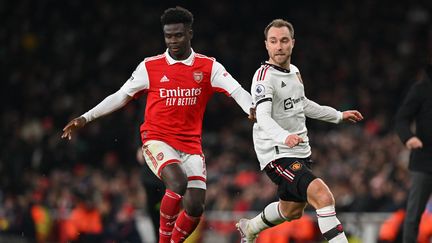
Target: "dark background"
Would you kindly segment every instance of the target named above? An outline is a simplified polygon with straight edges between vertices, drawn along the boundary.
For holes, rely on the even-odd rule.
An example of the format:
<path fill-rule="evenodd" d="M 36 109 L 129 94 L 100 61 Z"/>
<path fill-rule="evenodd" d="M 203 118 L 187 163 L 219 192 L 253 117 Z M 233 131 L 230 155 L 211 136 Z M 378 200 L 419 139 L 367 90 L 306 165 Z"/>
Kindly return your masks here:
<path fill-rule="evenodd" d="M 3 86 L 0 92 L 2 104 L 0 119 L 0 216 L 8 211 L 8 202 L 14 202 L 23 208 L 37 201 L 56 211 L 64 189 L 75 195 L 78 190 L 88 195 L 103 194 L 99 201 L 114 205 L 112 194 L 121 199 L 118 207 L 129 201 L 136 208 L 142 208 L 158 196 L 146 194 L 146 185 L 138 183 L 142 172 L 135 156 L 140 145 L 139 129 L 145 104 L 144 100 L 133 101 L 121 110 L 88 125 L 70 142 L 60 139 L 62 129 L 69 120 L 84 113 L 121 86 L 144 58 L 162 53 L 165 49 L 160 21 L 160 16 L 165 8 L 178 5 L 188 8 L 195 16 L 193 47 L 195 51 L 216 58 L 249 91 L 253 72 L 268 58 L 264 45 L 263 28 L 274 18 L 284 18 L 294 24 L 296 41 L 292 61 L 300 70 L 305 84 L 307 97 L 319 103 L 332 106 L 340 110 L 357 109 L 363 113 L 365 120 L 359 124 L 339 126 L 308 120 L 316 173 L 327 181 L 334 193 L 340 211 L 391 211 L 403 206 L 409 182 L 406 166 L 408 154 L 392 131 L 394 113 L 408 88 L 414 81 L 432 51 L 432 1 L 266 1 L 262 2 L 238 1 L 86 1 L 22 0 L 18 1 L 0 1 L 0 72 Z M 263 205 L 275 199 L 272 186 L 259 171 L 251 138 L 251 124 L 233 100 L 222 95 L 216 95 L 209 104 L 205 115 L 203 141 L 209 173 L 208 210 L 260 210 Z M 125 191 L 105 188 L 93 181 L 100 176 L 105 184 L 118 183 Z M 158 183 L 153 175 L 146 174 L 145 183 Z M 248 188 L 253 183 L 255 190 Z M 110 214 L 115 206 L 105 213 Z"/>

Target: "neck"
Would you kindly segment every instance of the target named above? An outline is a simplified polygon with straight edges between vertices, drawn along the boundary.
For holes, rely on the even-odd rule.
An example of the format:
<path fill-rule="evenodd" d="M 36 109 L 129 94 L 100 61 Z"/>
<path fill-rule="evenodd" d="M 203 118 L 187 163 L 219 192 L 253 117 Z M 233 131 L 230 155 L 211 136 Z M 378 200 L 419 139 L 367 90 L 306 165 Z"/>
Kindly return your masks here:
<path fill-rule="evenodd" d="M 192 52 L 191 48 L 188 48 L 188 50 L 182 54 L 176 55 L 170 52 L 169 53 L 170 56 L 175 60 L 179 61 L 187 59 L 191 54 Z"/>

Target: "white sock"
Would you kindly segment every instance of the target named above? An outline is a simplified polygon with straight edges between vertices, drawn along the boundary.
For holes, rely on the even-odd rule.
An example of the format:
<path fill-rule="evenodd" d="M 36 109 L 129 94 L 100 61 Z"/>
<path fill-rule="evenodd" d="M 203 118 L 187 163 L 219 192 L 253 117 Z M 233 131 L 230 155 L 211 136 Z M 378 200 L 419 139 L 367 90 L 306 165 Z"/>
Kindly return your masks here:
<path fill-rule="evenodd" d="M 327 206 L 316 210 L 317 215 L 318 219 L 318 224 L 321 232 L 325 237 L 326 235 L 325 233 L 330 231 L 334 233 L 333 234 L 329 234 L 326 236 L 330 235 L 331 236 L 326 238 L 332 238 L 330 239 L 326 239 L 331 243 L 348 243 L 348 241 L 343 231 L 341 233 L 339 230 L 343 230 L 340 221 L 337 219 L 334 205 L 330 205 L 332 206 Z M 337 228 L 340 228 L 338 231 Z"/>
<path fill-rule="evenodd" d="M 265 229 L 272 227 L 281 223 L 287 220 L 287 219 L 283 217 L 281 212 L 280 211 L 279 206 L 279 202 L 273 202 L 265 207 L 265 209 L 260 214 L 253 218 L 249 221 L 249 229 L 251 233 L 256 234 L 257 234 Z"/>

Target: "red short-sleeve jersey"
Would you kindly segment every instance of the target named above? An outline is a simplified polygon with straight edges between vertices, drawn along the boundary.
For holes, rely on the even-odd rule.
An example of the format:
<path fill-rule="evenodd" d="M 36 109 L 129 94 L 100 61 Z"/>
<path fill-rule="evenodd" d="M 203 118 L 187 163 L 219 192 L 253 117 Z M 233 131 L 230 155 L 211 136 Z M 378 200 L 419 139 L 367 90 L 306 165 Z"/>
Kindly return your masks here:
<path fill-rule="evenodd" d="M 166 51 L 164 54 L 145 59 L 137 68 L 130 79 L 123 85 L 122 89 L 129 95 L 137 98 L 143 93 L 147 93 L 147 100 L 143 123 L 140 128 L 141 136 L 143 143 L 148 140 L 160 140 L 167 143 L 176 149 L 191 154 L 202 154 L 201 142 L 202 124 L 205 109 L 208 101 L 214 92 L 223 92 L 230 95 L 240 84 L 228 74 L 220 63 L 211 58 L 192 52 L 191 56 L 187 59 L 182 61 L 177 61 L 171 58 Z"/>

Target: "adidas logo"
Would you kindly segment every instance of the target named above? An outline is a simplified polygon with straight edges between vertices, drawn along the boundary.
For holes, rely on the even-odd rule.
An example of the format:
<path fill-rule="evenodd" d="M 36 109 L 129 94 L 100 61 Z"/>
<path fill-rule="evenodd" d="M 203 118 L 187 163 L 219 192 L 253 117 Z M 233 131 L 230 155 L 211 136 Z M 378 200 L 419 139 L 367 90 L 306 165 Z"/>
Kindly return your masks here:
<path fill-rule="evenodd" d="M 286 86 L 286 85 L 282 80 L 281 87 L 282 88 Z"/>
<path fill-rule="evenodd" d="M 160 80 L 160 82 L 169 82 L 170 80 L 164 75 Z"/>

